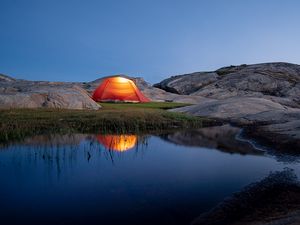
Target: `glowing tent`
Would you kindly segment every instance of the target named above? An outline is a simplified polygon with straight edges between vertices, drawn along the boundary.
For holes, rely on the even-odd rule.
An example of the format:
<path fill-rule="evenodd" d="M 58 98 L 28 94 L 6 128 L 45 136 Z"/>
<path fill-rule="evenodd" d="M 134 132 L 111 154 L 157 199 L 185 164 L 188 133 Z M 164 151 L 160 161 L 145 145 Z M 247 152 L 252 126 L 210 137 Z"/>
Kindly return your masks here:
<path fill-rule="evenodd" d="M 98 135 L 97 138 L 100 143 L 107 149 L 122 152 L 134 148 L 137 142 L 137 135 Z"/>
<path fill-rule="evenodd" d="M 132 80 L 122 77 L 119 76 L 115 77 L 110 77 L 104 80 L 94 92 L 92 98 L 96 101 L 103 101 L 101 102 L 109 101 L 113 101 L 134 102 L 149 102 L 150 100 L 142 94 Z"/>

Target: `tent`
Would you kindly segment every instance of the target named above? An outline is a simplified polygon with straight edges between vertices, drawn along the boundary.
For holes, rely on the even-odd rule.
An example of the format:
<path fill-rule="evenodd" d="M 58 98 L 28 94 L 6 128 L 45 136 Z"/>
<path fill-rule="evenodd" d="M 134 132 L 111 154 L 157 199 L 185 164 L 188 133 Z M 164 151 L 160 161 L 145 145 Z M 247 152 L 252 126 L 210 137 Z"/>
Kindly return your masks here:
<path fill-rule="evenodd" d="M 135 102 L 149 102 L 150 100 L 142 94 L 140 90 L 137 87 L 132 80 L 123 77 L 117 76 L 115 77 L 110 77 L 105 79 L 94 92 L 92 98 L 96 101 L 100 101 L 104 102 L 111 101 Z"/>
<path fill-rule="evenodd" d="M 121 152 L 126 151 L 133 148 L 137 143 L 137 135 L 98 135 L 97 138 L 99 142 L 100 143 L 106 148 L 109 150 L 117 151 Z"/>

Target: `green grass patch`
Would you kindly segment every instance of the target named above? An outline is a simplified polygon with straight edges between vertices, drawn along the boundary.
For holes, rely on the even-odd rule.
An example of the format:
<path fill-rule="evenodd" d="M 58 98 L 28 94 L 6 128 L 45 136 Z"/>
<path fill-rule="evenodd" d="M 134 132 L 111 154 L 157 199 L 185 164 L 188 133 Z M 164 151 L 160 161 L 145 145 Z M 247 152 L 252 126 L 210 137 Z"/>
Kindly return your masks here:
<path fill-rule="evenodd" d="M 97 111 L 87 110 L 74 110 L 52 109 L 22 109 L 0 110 L 0 142 L 6 142 L 12 140 L 19 140 L 32 135 L 58 133 L 71 133 L 75 132 L 80 133 L 135 133 L 161 131 L 168 129 L 187 128 L 192 128 L 201 127 L 204 120 L 201 118 L 179 113 L 166 111 L 165 109 L 182 106 L 185 104 L 171 103 L 144 103 L 140 104 L 110 103 L 101 103 L 103 108 Z"/>
<path fill-rule="evenodd" d="M 130 109 L 139 108 L 150 109 L 148 108 L 155 109 L 169 109 L 187 106 L 192 104 L 181 103 L 169 102 L 149 102 L 145 103 L 98 103 L 105 109 L 125 109 L 132 108 Z"/>

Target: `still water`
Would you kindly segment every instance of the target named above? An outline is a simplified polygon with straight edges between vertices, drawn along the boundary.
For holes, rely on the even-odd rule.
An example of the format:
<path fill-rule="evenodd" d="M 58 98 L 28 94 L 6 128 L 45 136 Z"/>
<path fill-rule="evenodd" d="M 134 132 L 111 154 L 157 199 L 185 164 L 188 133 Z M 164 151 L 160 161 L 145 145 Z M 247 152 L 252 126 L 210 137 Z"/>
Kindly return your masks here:
<path fill-rule="evenodd" d="M 286 167 L 293 168 L 296 174 L 300 177 L 300 168 L 297 160 L 283 160 L 253 148 L 250 144 L 238 141 L 231 136 L 225 137 L 221 135 L 214 136 L 208 132 L 199 130 L 191 132 L 187 131 L 160 135 L 88 135 L 82 134 L 39 136 L 28 138 L 22 142 L 1 146 L 0 151 L 0 224 L 97 224 L 109 225 L 114 224 L 157 224 L 188 224 L 196 217 L 214 206 L 228 196 L 240 190 L 246 185 L 260 180 L 265 177 L 272 171 L 280 171 Z"/>

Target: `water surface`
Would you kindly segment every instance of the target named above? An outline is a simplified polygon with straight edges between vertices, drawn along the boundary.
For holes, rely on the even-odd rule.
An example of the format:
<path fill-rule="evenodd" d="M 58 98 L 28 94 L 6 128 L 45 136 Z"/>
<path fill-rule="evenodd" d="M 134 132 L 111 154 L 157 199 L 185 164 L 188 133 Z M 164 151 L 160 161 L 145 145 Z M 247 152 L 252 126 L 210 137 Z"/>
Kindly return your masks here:
<path fill-rule="evenodd" d="M 2 146 L 0 150 L 0 224 L 107 224 L 166 224 L 170 225 L 189 224 L 195 217 L 208 210 L 228 196 L 240 190 L 246 185 L 264 178 L 272 171 L 279 171 L 286 167 L 293 168 L 299 177 L 300 169 L 297 161 L 281 161 L 276 158 L 265 153 L 254 149 L 243 143 L 236 142 L 231 134 L 227 139 L 223 136 L 212 136 L 211 130 L 205 131 L 182 132 L 160 135 L 90 135 L 81 134 L 65 135 L 37 136 L 27 139 L 22 142 Z"/>

